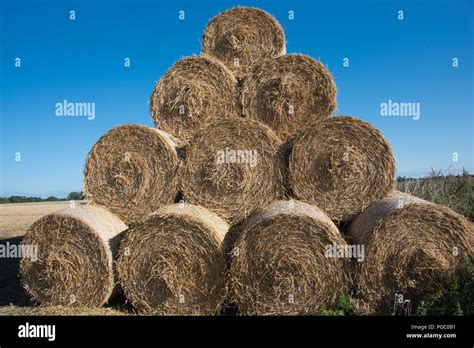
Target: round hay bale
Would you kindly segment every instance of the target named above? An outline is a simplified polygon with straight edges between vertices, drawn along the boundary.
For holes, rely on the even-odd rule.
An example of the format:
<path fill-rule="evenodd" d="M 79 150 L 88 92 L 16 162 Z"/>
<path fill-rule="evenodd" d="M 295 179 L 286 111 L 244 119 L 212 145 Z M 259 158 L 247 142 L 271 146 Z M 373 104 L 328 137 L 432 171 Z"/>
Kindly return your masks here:
<path fill-rule="evenodd" d="M 241 89 L 240 100 L 242 112 L 245 116 L 259 119 L 275 131 L 285 142 L 301 131 L 309 127 L 316 127 L 315 123 L 330 117 L 336 106 L 336 87 L 331 75 L 324 65 L 310 57 L 300 54 L 292 54 L 264 61 L 255 67 L 245 78 Z"/>
<path fill-rule="evenodd" d="M 104 208 L 90 205 L 75 205 L 64 210 L 43 217 L 31 225 L 22 242 L 23 248 L 37 251 L 37 258 L 33 257 L 21 258 L 20 271 L 23 285 L 33 299 L 43 304 L 93 307 L 105 304 L 115 293 L 114 289 L 115 285 L 113 267 L 113 262 L 121 234 L 127 227 L 119 218 Z"/>
<path fill-rule="evenodd" d="M 389 196 L 375 202 L 368 207 L 351 222 L 347 231 L 351 238 L 359 243 L 363 243 L 367 235 L 374 229 L 374 224 L 395 209 L 400 209 L 408 205 L 416 203 L 419 204 L 432 204 L 432 203 L 417 197 L 395 190 L 389 193 Z"/>
<path fill-rule="evenodd" d="M 341 295 L 348 293 L 350 282 L 348 274 L 348 259 L 326 257 L 326 248 L 331 245 L 346 246 L 345 242 L 334 223 L 319 209 L 302 202 L 294 201 L 276 201 L 249 218 L 244 224 L 232 253 L 232 260 L 230 268 L 230 287 L 233 298 L 241 313 L 251 315 L 284 315 L 317 314 L 323 309 L 335 306 Z"/>
<path fill-rule="evenodd" d="M 150 127 L 138 125 L 121 125 L 109 131 L 98 140 L 88 155 L 84 172 L 84 194 L 88 201 L 108 208 L 128 224 L 138 222 L 161 206 L 174 202 L 178 192 L 178 183 L 177 172 L 179 165 L 177 140 L 164 132 Z"/>
<path fill-rule="evenodd" d="M 150 99 L 150 110 L 155 126 L 184 141 L 190 140 L 196 128 L 209 119 L 225 117 L 229 115 L 236 115 L 240 113 L 237 108 L 237 81 L 233 75 L 222 63 L 208 56 L 193 56 L 182 59 L 172 66 L 164 76 L 158 82 Z"/>
<path fill-rule="evenodd" d="M 198 131 L 186 150 L 186 159 L 181 169 L 181 189 L 185 201 L 194 204 L 203 206 L 215 212 L 232 224 L 236 224 L 246 218 L 250 213 L 283 196 L 284 187 L 285 163 L 280 139 L 266 126 L 254 120 L 234 117 L 214 121 L 205 125 Z"/>
<path fill-rule="evenodd" d="M 240 76 L 244 75 L 254 64 L 266 59 L 280 56 L 286 53 L 286 47 L 285 37 L 283 29 L 276 19 L 268 13 L 260 9 L 251 7 L 235 7 L 220 14 L 212 19 L 207 25 L 203 35 L 202 44 L 202 53 L 211 55 L 217 58 L 221 61 L 233 72 Z"/>
<path fill-rule="evenodd" d="M 349 235 L 358 242 L 365 244 L 365 260 L 359 264 L 356 274 L 357 292 L 365 312 L 391 313 L 394 309 L 395 294 L 403 295 L 403 301 L 408 300 L 416 307 L 423 300 L 425 295 L 437 289 L 440 278 L 443 274 L 448 274 L 460 266 L 464 258 L 473 256 L 474 238 L 474 228 L 465 218 L 446 207 L 433 204 L 405 194 L 395 193 L 391 196 L 374 203 L 355 219 L 349 227 Z"/>
<path fill-rule="evenodd" d="M 120 246 L 117 268 L 121 284 L 125 294 L 135 308 L 142 313 L 172 315 L 210 315 L 216 313 L 226 297 L 226 264 L 221 248 L 224 237 L 229 228 L 228 224 L 218 216 L 202 207 L 186 204 L 175 204 L 163 207 L 154 213 L 145 222 L 132 226 L 127 232 Z"/>
<path fill-rule="evenodd" d="M 340 221 L 347 220 L 364 209 L 373 202 L 386 196 L 395 187 L 395 160 L 389 144 L 380 132 L 368 123 L 349 116 L 342 116 L 328 119 L 323 122 L 317 127 L 309 128 L 295 139 L 289 161 L 289 184 L 295 197 L 321 207 L 333 220 Z"/>

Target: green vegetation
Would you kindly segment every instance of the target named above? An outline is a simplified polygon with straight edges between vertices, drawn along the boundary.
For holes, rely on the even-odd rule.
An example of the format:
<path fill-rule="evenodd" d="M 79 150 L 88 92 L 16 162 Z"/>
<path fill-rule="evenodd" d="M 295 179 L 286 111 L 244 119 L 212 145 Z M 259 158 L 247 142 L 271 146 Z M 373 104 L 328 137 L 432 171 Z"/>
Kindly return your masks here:
<path fill-rule="evenodd" d="M 466 216 L 470 221 L 474 221 L 474 176 L 465 171 L 460 175 L 449 175 L 445 176 L 439 171 L 432 171 L 428 177 L 415 179 L 402 177 L 398 179 L 398 190 L 408 193 L 434 203 L 443 205 L 448 207 L 460 214 Z"/>
<path fill-rule="evenodd" d="M 0 204 L 4 203 L 16 203 L 39 202 L 49 202 L 60 201 L 79 200 L 83 200 L 84 198 L 83 193 L 81 192 L 70 192 L 66 198 L 58 198 L 54 196 L 51 196 L 45 199 L 38 197 L 16 196 L 4 197 L 0 197 Z"/>
<path fill-rule="evenodd" d="M 462 266 L 454 274 L 442 276 L 439 288 L 437 291 L 426 296 L 422 303 L 417 309 L 417 315 L 474 315 L 474 266 L 472 258 L 466 258 Z"/>
<path fill-rule="evenodd" d="M 354 302 L 351 296 L 349 295 L 342 295 L 339 299 L 338 304 L 335 309 L 323 309 L 320 314 L 322 316 L 341 316 L 354 315 Z"/>

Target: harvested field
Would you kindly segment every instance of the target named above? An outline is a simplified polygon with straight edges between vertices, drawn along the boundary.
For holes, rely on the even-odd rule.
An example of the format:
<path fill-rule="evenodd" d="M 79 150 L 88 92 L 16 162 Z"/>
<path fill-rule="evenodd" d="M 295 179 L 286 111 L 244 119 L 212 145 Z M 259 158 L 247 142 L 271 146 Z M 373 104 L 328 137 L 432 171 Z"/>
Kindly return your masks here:
<path fill-rule="evenodd" d="M 24 235 L 31 224 L 43 216 L 66 208 L 69 206 L 70 202 L 64 201 L 60 202 L 51 202 L 29 203 L 0 204 L 0 239 L 6 239 Z"/>

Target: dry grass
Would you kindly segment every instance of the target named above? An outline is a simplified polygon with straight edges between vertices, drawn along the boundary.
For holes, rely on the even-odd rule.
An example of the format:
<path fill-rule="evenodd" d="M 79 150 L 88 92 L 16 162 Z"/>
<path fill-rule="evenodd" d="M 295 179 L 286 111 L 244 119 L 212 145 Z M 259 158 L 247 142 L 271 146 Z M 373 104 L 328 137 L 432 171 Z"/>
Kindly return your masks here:
<path fill-rule="evenodd" d="M 0 316 L 117 316 L 129 315 L 131 314 L 111 308 L 101 307 L 97 308 L 79 307 L 55 306 L 49 306 L 27 307 L 15 306 L 6 306 L 0 307 Z"/>
<path fill-rule="evenodd" d="M 202 44 L 202 52 L 215 57 L 222 61 L 227 67 L 239 77 L 243 76 L 254 64 L 270 58 L 277 57 L 286 53 L 286 43 L 283 29 L 276 19 L 268 13 L 258 8 L 246 7 L 235 7 L 235 8 L 225 11 L 211 20 L 208 24 L 203 35 Z"/>
<path fill-rule="evenodd" d="M 372 205 L 354 220 L 349 229 L 350 235 L 359 243 L 365 244 L 366 250 L 365 260 L 359 265 L 356 275 L 357 294 L 367 312 L 378 312 L 389 313 L 396 294 L 400 294 L 417 308 L 427 293 L 431 293 L 438 288 L 442 276 L 453 273 L 466 257 L 472 257 L 474 248 L 474 226 L 460 215 L 445 207 L 414 199 L 407 195 L 395 194 Z"/>
<path fill-rule="evenodd" d="M 114 294 L 115 282 L 114 278 L 113 261 L 121 233 L 128 227 L 117 217 L 104 208 L 90 205 L 86 205 L 66 209 L 46 216 L 35 222 L 29 229 L 21 244 L 38 248 L 36 259 L 31 257 L 22 257 L 20 267 L 22 282 L 32 298 L 42 304 L 80 306 L 100 306 L 106 303 Z"/>
<path fill-rule="evenodd" d="M 150 216 L 145 222 L 132 226 L 127 232 L 120 246 L 117 268 L 120 280 L 125 294 L 135 308 L 142 313 L 164 315 L 212 315 L 218 311 L 226 297 L 226 264 L 222 250 L 222 244 L 229 227 L 227 223 L 215 214 L 201 207 L 188 204 L 176 204 L 161 208 Z"/>
<path fill-rule="evenodd" d="M 325 246 L 334 244 L 342 246 L 347 245 L 334 223 L 319 209 L 302 202 L 294 201 L 277 201 L 254 214 L 244 223 L 233 252 L 230 270 L 230 286 L 232 297 L 241 313 L 248 315 L 299 315 L 318 314 L 322 309 L 335 306 L 340 297 L 349 290 L 348 261 L 343 259 L 326 257 Z"/>
<path fill-rule="evenodd" d="M 83 307 L 55 306 L 36 306 L 34 304 L 21 284 L 19 274 L 20 258 L 0 258 L 0 316 L 21 315 L 108 315 L 128 315 L 132 314 L 129 308 L 123 305 L 123 300 L 120 296 L 107 307 L 91 308 Z M 0 243 L 4 244 L 8 242 L 11 245 L 20 245 L 22 237 L 13 238 L 0 240 Z"/>
<path fill-rule="evenodd" d="M 0 204 L 0 239 L 6 239 L 24 235 L 31 224 L 40 218 L 46 215 L 67 208 L 71 202 L 63 202 L 51 202 L 29 203 Z M 81 202 L 76 202 L 76 204 L 81 204 Z"/>
<path fill-rule="evenodd" d="M 398 178 L 398 190 L 408 193 L 434 203 L 444 205 L 465 216 L 474 223 L 474 176 L 465 171 L 460 175 L 444 175 L 439 171 L 432 171 L 428 176 L 423 178 Z"/>
<path fill-rule="evenodd" d="M 332 77 L 324 65 L 308 56 L 300 54 L 291 54 L 260 62 L 243 80 L 240 96 L 240 102 L 243 115 L 257 119 L 266 124 L 284 141 L 288 141 L 298 133 L 310 127 L 317 127 L 315 123 L 330 117 L 336 106 L 336 87 Z"/>
<path fill-rule="evenodd" d="M 364 121 L 348 116 L 340 116 L 326 119 L 319 125 L 309 128 L 296 138 L 289 161 L 289 184 L 295 197 L 299 199 L 315 205 L 322 209 L 335 221 L 343 221 L 348 220 L 362 211 L 373 202 L 386 196 L 395 187 L 395 160 L 390 146 L 379 130 Z"/>
<path fill-rule="evenodd" d="M 172 66 L 164 76 L 158 82 L 150 99 L 150 111 L 154 122 L 157 127 L 186 142 L 190 140 L 195 132 L 203 123 L 212 119 L 238 115 L 237 96 L 237 82 L 233 74 L 220 62 L 208 56 L 190 56 L 182 59 Z"/>
<path fill-rule="evenodd" d="M 162 206 L 174 202 L 178 192 L 178 183 L 177 172 L 180 162 L 178 156 L 178 141 L 163 131 L 140 125 L 122 125 L 112 129 L 99 139 L 88 154 L 84 171 L 84 194 L 87 200 L 91 203 L 106 207 L 128 224 L 140 221 L 150 213 Z"/>
<path fill-rule="evenodd" d="M 209 123 L 200 128 L 186 150 L 186 159 L 180 174 L 182 191 L 186 202 L 203 206 L 218 214 L 232 224 L 240 222 L 256 209 L 260 208 L 274 200 L 282 197 L 284 188 L 285 163 L 280 140 L 268 127 L 254 120 L 234 117 L 219 120 Z M 233 151 L 243 151 L 239 157 L 236 152 L 232 155 L 228 150 Z"/>

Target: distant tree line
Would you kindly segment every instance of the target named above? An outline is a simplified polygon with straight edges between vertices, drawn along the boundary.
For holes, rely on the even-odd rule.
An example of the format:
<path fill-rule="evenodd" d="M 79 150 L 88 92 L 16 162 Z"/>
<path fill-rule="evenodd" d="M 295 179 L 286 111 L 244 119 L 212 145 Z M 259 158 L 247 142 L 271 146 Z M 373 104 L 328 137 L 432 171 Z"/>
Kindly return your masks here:
<path fill-rule="evenodd" d="M 15 203 L 38 202 L 48 202 L 61 201 L 80 200 L 84 200 L 83 192 L 70 192 L 66 198 L 58 198 L 54 196 L 50 196 L 46 198 L 37 197 L 17 196 L 4 197 L 0 197 L 0 204 L 5 203 Z"/>

